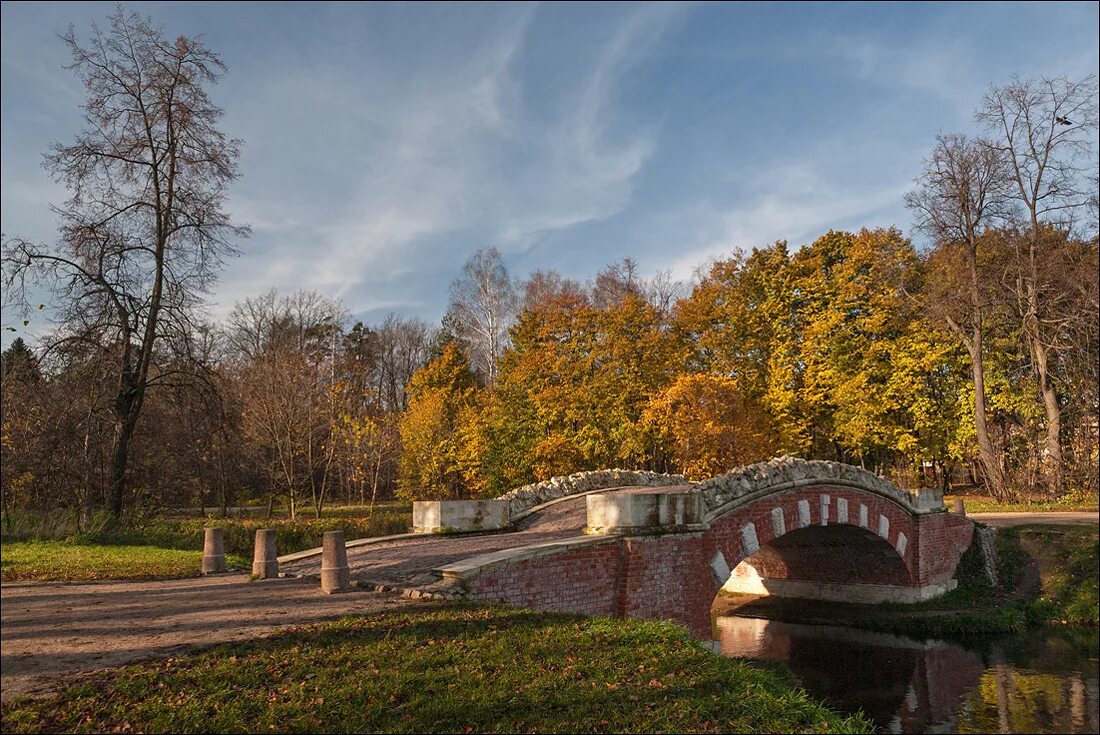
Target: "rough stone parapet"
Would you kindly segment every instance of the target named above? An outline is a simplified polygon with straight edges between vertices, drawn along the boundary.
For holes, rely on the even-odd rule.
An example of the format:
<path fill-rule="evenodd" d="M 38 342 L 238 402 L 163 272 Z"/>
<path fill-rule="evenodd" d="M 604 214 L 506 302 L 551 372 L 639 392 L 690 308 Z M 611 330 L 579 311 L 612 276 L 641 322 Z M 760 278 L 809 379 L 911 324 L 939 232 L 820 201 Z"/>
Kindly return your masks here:
<path fill-rule="evenodd" d="M 601 470 L 580 472 L 565 476 L 559 476 L 543 481 L 516 488 L 500 496 L 499 499 L 509 501 L 510 518 L 515 519 L 525 511 L 538 505 L 564 497 L 594 490 L 631 486 L 655 487 L 690 484 L 683 475 L 672 475 L 647 471 L 637 471 L 618 469 Z"/>
<path fill-rule="evenodd" d="M 913 493 L 900 489 L 887 480 L 859 467 L 829 461 L 807 460 L 784 456 L 769 461 L 756 463 L 704 481 L 695 485 L 695 490 L 702 494 L 708 515 L 712 517 L 725 512 L 743 502 L 750 502 L 765 493 L 813 484 L 826 484 L 858 488 L 884 496 L 914 513 L 923 513 L 943 510 L 942 493 L 926 491 Z"/>

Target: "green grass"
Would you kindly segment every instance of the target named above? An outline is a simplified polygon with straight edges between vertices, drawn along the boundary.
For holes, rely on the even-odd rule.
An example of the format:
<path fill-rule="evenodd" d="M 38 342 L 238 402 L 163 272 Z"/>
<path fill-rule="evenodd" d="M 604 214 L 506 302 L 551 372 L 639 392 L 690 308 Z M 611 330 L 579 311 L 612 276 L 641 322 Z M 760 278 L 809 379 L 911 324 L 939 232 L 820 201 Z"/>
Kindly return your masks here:
<path fill-rule="evenodd" d="M 297 629 L 270 638 L 219 646 L 209 651 L 99 675 L 46 700 L 19 700 L 3 706 L 1 719 L 4 732 L 487 732 L 872 732 L 869 720 L 835 714 L 775 674 L 709 653 L 681 628 L 668 623 L 616 620 L 491 607 L 454 605 L 415 612 L 383 614 Z"/>
<path fill-rule="evenodd" d="M 944 502 L 948 508 L 953 508 L 954 500 L 959 497 L 963 499 L 967 513 L 1008 512 L 1098 512 L 1097 498 L 1092 495 L 1070 495 L 1058 500 L 1052 500 L 1040 498 L 1025 498 L 1009 501 L 1003 501 L 984 496 L 968 495 L 945 495 Z"/>
<path fill-rule="evenodd" d="M 877 605 L 880 615 L 858 616 L 858 627 L 909 634 L 920 637 L 987 635 L 1021 632 L 1027 628 L 1050 624 L 1096 626 L 1098 622 L 1098 593 L 1100 573 L 1100 544 L 1095 526 L 1031 524 L 998 530 L 996 540 L 999 582 L 997 587 L 990 586 L 984 576 L 980 554 L 975 544 L 964 554 L 957 569 L 958 588 L 936 599 L 915 605 Z M 1038 565 L 1040 589 L 1037 595 L 1016 599 L 1010 594 L 1021 582 L 1025 567 L 1032 562 Z M 913 616 L 911 612 L 938 611 L 943 615 Z"/>
<path fill-rule="evenodd" d="M 0 545 L 0 564 L 3 582 L 69 580 L 73 581 L 172 578 L 196 576 L 201 572 L 201 552 L 161 548 L 152 546 L 84 544 L 53 541 L 28 541 L 24 542 L 6 542 Z M 239 556 L 226 557 L 229 565 L 244 569 L 248 560 Z"/>
<path fill-rule="evenodd" d="M 280 555 L 320 546 L 323 533 L 330 530 L 343 530 L 347 540 L 398 534 L 408 532 L 411 526 L 411 505 L 400 503 L 378 504 L 369 517 L 363 507 L 348 507 L 336 508 L 319 520 L 300 514 L 298 519 L 276 518 L 267 520 L 262 517 L 154 517 L 127 521 L 120 529 L 78 530 L 75 516 L 71 514 L 65 518 L 52 517 L 47 514 L 20 513 L 13 518 L 13 531 L 2 536 L 4 542 L 35 540 L 49 541 L 74 540 L 85 544 L 140 545 L 195 551 L 202 550 L 205 526 L 218 526 L 225 529 L 225 552 L 252 557 L 256 529 L 273 528 L 276 532 L 276 545 Z"/>

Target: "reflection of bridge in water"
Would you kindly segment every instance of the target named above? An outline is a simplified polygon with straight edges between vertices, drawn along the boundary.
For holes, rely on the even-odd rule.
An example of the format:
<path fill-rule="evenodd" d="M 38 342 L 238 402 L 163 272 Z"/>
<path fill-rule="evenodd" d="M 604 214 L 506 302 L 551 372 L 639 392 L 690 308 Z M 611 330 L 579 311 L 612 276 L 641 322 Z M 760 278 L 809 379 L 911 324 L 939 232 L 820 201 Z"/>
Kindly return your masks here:
<path fill-rule="evenodd" d="M 1097 635 L 1095 631 L 1043 630 L 985 642 L 982 654 L 942 640 L 919 641 L 906 637 L 828 625 L 803 624 L 734 615 L 716 618 L 717 647 L 724 655 L 750 659 L 784 662 L 800 685 L 838 710 L 846 712 L 864 711 L 882 731 L 898 733 L 969 732 L 1032 733 L 1096 733 L 1100 724 L 1100 693 L 1098 689 Z"/>
<path fill-rule="evenodd" d="M 951 731 L 960 699 L 976 686 L 985 667 L 980 655 L 943 641 L 920 642 L 904 637 L 837 627 L 798 624 L 744 617 L 719 617 L 717 623 L 720 650 L 724 655 L 785 662 L 800 685 L 835 708 L 848 712 L 861 710 L 887 731 L 897 733 L 923 733 L 931 726 L 949 726 L 944 732 Z"/>

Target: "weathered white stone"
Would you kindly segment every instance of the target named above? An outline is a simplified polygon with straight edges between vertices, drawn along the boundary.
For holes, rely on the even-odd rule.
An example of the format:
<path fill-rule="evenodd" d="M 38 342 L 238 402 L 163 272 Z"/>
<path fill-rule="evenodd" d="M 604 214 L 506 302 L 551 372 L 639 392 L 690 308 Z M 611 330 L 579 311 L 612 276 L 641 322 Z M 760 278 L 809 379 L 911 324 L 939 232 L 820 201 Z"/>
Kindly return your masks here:
<path fill-rule="evenodd" d="M 731 572 L 727 561 L 721 551 L 717 551 L 710 561 L 710 567 L 719 585 L 723 585 L 729 579 Z"/>
<path fill-rule="evenodd" d="M 805 528 L 811 524 L 811 515 L 809 503 L 807 500 L 800 500 L 798 502 L 799 526 Z"/>
<path fill-rule="evenodd" d="M 878 533 L 882 538 L 887 539 L 889 538 L 889 520 L 885 516 L 880 514 L 878 524 Z"/>
<path fill-rule="evenodd" d="M 761 577 L 756 574 L 739 574 L 742 565 L 738 565 L 722 588 L 726 592 L 842 602 L 877 604 L 886 602 L 911 604 L 934 598 L 956 588 L 958 581 L 953 579 L 944 584 L 933 584 L 918 588 L 901 586 L 848 583 L 836 583 Z"/>
<path fill-rule="evenodd" d="M 821 497 L 821 525 L 828 525 L 829 515 L 830 496 L 824 493 Z"/>
<path fill-rule="evenodd" d="M 773 535 L 776 538 L 785 534 L 786 533 L 784 512 L 781 507 L 775 507 L 771 512 Z"/>
<path fill-rule="evenodd" d="M 848 524 L 848 503 L 847 499 L 842 497 L 837 499 L 836 503 L 837 509 L 837 517 L 836 519 L 837 523 Z"/>
<path fill-rule="evenodd" d="M 587 518 L 587 533 L 593 534 L 658 532 L 676 529 L 682 530 L 700 527 L 702 523 L 703 505 L 701 496 L 692 492 L 663 492 L 659 493 L 617 493 L 613 494 L 595 493 L 586 496 Z"/>
<path fill-rule="evenodd" d="M 868 528 L 869 521 L 868 516 L 868 510 L 866 505 L 860 503 L 859 516 L 859 525 L 864 528 Z"/>
<path fill-rule="evenodd" d="M 759 543 L 754 523 L 750 522 L 741 528 L 741 533 L 743 550 L 746 556 L 750 555 L 759 550 Z"/>
<path fill-rule="evenodd" d="M 896 545 L 896 549 L 899 555 L 904 556 L 907 546 L 907 539 L 904 533 L 900 532 L 899 531 Z"/>
<path fill-rule="evenodd" d="M 498 499 L 478 500 L 417 501 L 413 503 L 413 530 L 420 533 L 437 533 L 445 531 L 463 532 L 489 530 L 498 530 L 507 526 L 510 521 L 510 509 L 508 501 Z"/>

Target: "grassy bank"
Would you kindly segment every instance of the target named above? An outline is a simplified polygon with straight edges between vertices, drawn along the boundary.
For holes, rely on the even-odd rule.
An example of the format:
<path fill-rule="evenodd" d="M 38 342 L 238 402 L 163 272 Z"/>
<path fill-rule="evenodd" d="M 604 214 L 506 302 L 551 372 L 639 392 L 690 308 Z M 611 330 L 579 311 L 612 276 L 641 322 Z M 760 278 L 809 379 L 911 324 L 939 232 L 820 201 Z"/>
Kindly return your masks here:
<path fill-rule="evenodd" d="M 1056 500 L 1038 497 L 1034 498 L 1025 497 L 1003 501 L 985 496 L 961 494 L 959 495 L 946 495 L 944 501 L 948 508 L 952 508 L 956 499 L 963 499 L 967 513 L 1004 512 L 1098 512 L 1097 496 L 1082 494 L 1078 496 L 1072 495 Z"/>
<path fill-rule="evenodd" d="M 219 526 L 225 530 L 225 549 L 230 566 L 248 569 L 252 555 L 256 529 L 275 528 L 277 552 L 284 554 L 320 546 L 324 531 L 343 530 L 347 539 L 382 536 L 407 532 L 411 524 L 411 507 L 406 504 L 391 503 L 378 506 L 370 516 L 362 509 L 342 508 L 322 519 L 300 518 L 293 520 L 286 518 L 155 517 L 131 521 L 122 527 L 109 530 L 77 531 L 74 519 L 51 519 L 26 515 L 17 518 L 12 533 L 5 533 L 0 544 L 3 581 L 29 581 L 174 578 L 199 575 L 206 526 Z"/>
<path fill-rule="evenodd" d="M 294 630 L 271 638 L 221 646 L 204 653 L 128 668 L 93 678 L 47 700 L 13 702 L 2 709 L 3 732 L 73 731 L 231 732 L 872 732 L 866 719 L 836 715 L 772 673 L 711 654 L 678 627 L 664 623 L 594 618 L 479 606 L 454 606 L 417 612 L 383 614 Z"/>
<path fill-rule="evenodd" d="M 80 544 L 59 541 L 4 542 L 0 548 L 0 568 L 3 582 L 24 581 L 51 581 L 60 580 L 81 581 L 110 579 L 123 580 L 190 577 L 200 575 L 202 552 L 135 545 Z M 232 556 L 226 559 L 230 566 L 245 568 L 249 560 L 240 556 Z"/>
<path fill-rule="evenodd" d="M 1034 524 L 997 530 L 996 538 L 999 584 L 991 587 L 983 573 L 981 555 L 975 544 L 966 552 L 957 570 L 958 588 L 940 598 L 913 606 L 881 606 L 882 615 L 861 618 L 861 626 L 925 637 L 940 636 L 1005 634 L 1043 625 L 1068 625 L 1097 626 L 1098 583 L 1100 548 L 1096 526 Z"/>

